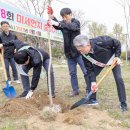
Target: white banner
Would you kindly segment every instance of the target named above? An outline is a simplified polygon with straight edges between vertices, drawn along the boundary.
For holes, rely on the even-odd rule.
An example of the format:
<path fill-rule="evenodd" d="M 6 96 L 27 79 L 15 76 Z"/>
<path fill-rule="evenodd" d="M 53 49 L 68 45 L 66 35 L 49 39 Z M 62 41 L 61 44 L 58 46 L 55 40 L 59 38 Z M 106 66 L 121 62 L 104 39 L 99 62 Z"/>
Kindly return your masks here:
<path fill-rule="evenodd" d="M 46 38 L 48 38 L 48 27 L 46 23 L 47 23 L 47 20 L 41 18 L 30 14 L 26 12 L 22 11 L 17 8 L 11 6 L 5 3 L 0 2 L 0 22 L 3 21 L 7 21 L 9 22 L 11 26 L 10 25 L 10 29 L 14 31 L 19 32 L 30 35 Z M 59 30 L 55 30 L 52 26 L 50 30 L 51 36 L 51 40 L 60 41 L 62 42 L 63 41 L 62 32 Z"/>

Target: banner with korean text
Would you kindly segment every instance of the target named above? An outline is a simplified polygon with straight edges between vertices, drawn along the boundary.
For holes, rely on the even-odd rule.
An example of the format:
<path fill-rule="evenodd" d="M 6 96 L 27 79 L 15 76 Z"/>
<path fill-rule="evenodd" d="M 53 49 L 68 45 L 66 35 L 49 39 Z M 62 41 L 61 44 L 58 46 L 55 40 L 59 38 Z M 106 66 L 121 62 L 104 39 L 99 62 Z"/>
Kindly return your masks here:
<path fill-rule="evenodd" d="M 21 11 L 20 9 L 13 7 L 8 4 L 0 2 L 0 22 L 3 21 L 7 21 L 9 22 L 11 26 L 10 25 L 10 29 L 14 31 L 19 32 L 26 34 L 35 36 L 40 37 L 46 38 L 47 40 L 48 36 L 48 27 L 46 23 L 47 23 L 47 20 L 44 19 L 30 14 L 24 11 Z M 52 26 L 50 30 L 51 36 L 51 40 L 60 41 L 61 41 L 62 43 L 63 39 L 61 31 L 57 30 L 55 30 Z"/>

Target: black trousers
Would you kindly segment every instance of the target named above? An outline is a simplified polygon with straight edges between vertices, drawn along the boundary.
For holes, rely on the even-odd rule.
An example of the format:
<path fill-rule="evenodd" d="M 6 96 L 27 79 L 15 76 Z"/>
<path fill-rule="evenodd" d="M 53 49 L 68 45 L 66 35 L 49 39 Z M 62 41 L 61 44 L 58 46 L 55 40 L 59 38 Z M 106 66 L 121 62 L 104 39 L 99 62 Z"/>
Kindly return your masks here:
<path fill-rule="evenodd" d="M 9 69 L 9 65 L 11 65 L 13 76 L 14 80 L 18 80 L 18 75 L 16 67 L 14 58 L 6 58 L 4 59 L 5 63 L 6 71 L 9 82 L 10 80 L 11 82 L 11 78 Z"/>
<path fill-rule="evenodd" d="M 113 73 L 117 88 L 118 95 L 120 103 L 121 102 L 126 102 L 126 95 L 124 82 L 121 74 L 121 69 L 120 65 L 116 65 L 113 69 L 112 71 Z M 88 75 L 87 80 L 87 87 L 89 93 L 91 90 L 91 82 Z M 95 72 L 96 76 L 101 72 L 102 68 L 100 69 L 97 67 L 95 67 Z M 89 98 L 92 99 L 96 99 L 96 93 L 92 94 L 93 95 Z"/>

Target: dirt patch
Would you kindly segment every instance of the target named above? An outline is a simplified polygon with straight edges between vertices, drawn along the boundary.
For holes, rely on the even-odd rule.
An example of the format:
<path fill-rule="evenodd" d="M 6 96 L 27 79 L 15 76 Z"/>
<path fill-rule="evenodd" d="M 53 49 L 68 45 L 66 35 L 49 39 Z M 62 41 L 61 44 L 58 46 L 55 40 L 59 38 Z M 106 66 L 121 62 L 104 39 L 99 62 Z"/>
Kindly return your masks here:
<path fill-rule="evenodd" d="M 120 126 L 120 121 L 116 120 L 115 120 L 109 116 L 106 112 L 91 108 L 81 107 L 80 109 L 76 109 L 72 111 L 69 111 L 65 113 L 58 113 L 57 117 L 54 121 L 46 122 L 39 116 L 37 116 L 31 117 L 26 120 L 27 125 L 27 130 L 35 130 L 35 127 L 38 130 L 116 130 L 114 129 L 123 130 L 129 130 Z"/>
<path fill-rule="evenodd" d="M 69 110 L 70 106 L 64 102 L 64 101 L 57 97 L 54 100 L 54 104 L 60 104 L 62 108 L 62 113 L 59 113 L 55 115 L 48 113 L 43 113 L 44 108 L 49 105 L 49 99 L 46 92 L 36 92 L 31 100 L 27 100 L 24 98 L 16 98 L 12 100 L 7 101 L 5 105 L 4 106 L 0 108 L 0 117 L 9 117 L 22 118 L 24 119 L 26 130 L 87 130 L 85 129 L 92 130 L 116 130 L 114 129 L 123 130 L 128 130 L 120 126 L 121 121 L 115 120 L 108 115 L 107 112 L 99 110 L 98 108 L 96 109 L 85 106 L 85 105 L 80 107 L 73 110 Z"/>
<path fill-rule="evenodd" d="M 0 108 L 0 117 L 18 117 L 25 118 L 32 115 L 39 114 L 42 109 L 47 106 L 49 106 L 49 99 L 47 95 L 47 93 L 43 92 L 38 92 L 34 94 L 33 98 L 32 98 L 28 100 L 24 99 L 26 98 L 17 98 L 7 101 L 4 106 Z M 68 110 L 69 108 L 69 106 L 64 103 L 60 98 L 56 97 L 54 100 L 54 104 L 60 104 L 62 108 L 62 112 L 64 112 Z"/>

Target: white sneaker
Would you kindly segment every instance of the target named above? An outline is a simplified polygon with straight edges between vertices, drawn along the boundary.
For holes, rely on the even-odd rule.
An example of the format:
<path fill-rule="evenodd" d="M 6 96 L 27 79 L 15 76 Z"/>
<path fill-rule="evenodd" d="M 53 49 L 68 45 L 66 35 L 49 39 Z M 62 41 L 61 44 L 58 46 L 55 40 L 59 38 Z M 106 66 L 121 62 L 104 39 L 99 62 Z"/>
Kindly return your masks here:
<path fill-rule="evenodd" d="M 8 81 L 9 86 L 12 82 L 13 81 Z"/>
<path fill-rule="evenodd" d="M 17 80 L 12 81 L 19 84 L 22 83 L 18 80 Z"/>

